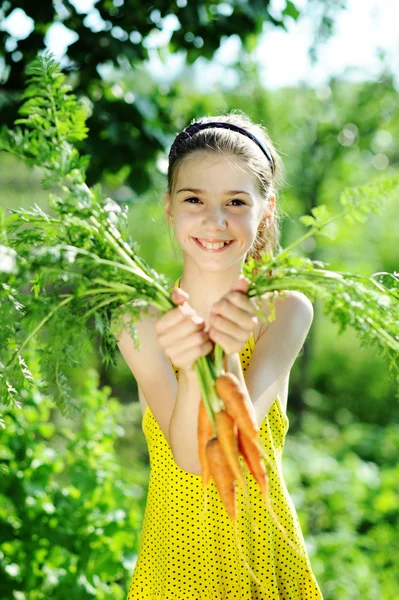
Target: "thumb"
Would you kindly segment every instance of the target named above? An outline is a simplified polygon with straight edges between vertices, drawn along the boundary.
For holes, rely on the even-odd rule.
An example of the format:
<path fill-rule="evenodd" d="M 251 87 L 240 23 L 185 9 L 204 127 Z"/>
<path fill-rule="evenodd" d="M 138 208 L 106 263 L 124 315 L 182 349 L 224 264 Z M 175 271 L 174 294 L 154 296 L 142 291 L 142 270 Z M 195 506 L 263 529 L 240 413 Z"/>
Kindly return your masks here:
<path fill-rule="evenodd" d="M 249 290 L 250 282 L 242 273 L 239 278 L 234 282 L 232 289 L 232 291 L 239 291 L 245 293 Z"/>

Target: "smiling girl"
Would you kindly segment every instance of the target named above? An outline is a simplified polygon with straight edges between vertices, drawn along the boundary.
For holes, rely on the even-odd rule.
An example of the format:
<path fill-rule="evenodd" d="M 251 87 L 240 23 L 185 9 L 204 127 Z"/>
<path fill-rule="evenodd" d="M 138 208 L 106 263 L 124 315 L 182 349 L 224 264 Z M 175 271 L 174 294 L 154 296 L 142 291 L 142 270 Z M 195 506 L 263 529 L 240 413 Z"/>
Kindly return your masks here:
<path fill-rule="evenodd" d="M 169 154 L 168 187 L 165 197 L 164 213 L 182 251 L 183 269 L 171 296 L 177 307 L 161 316 L 153 309 L 137 326 L 141 345 L 138 351 L 126 331 L 118 341 L 119 348 L 137 381 L 143 416 L 143 429 L 150 455 L 150 478 L 138 557 L 127 599 L 220 600 L 230 599 L 249 600 L 320 600 L 322 596 L 311 567 L 298 517 L 283 478 L 281 459 L 289 423 L 286 413 L 289 373 L 305 341 L 313 319 L 313 306 L 305 295 L 291 291 L 275 299 L 275 320 L 271 323 L 258 322 L 254 305 L 246 294 L 248 282 L 242 275 L 242 265 L 251 257 L 258 259 L 265 252 L 276 252 L 279 248 L 277 189 L 282 177 L 282 162 L 264 127 L 254 123 L 244 113 L 234 112 L 226 115 L 207 117 L 190 125 L 176 137 Z M 197 431 L 200 391 L 194 366 L 196 359 L 211 352 L 216 341 L 226 353 L 228 370 L 236 374 L 248 390 L 262 443 L 274 468 L 268 472 L 270 496 L 275 513 L 291 541 L 303 551 L 300 555 L 294 552 L 267 511 L 259 488 L 249 471 L 245 475 L 250 495 L 251 515 L 257 526 L 257 534 L 251 527 L 240 490 L 238 494 L 240 543 L 261 587 L 252 579 L 238 553 L 234 541 L 234 529 L 212 480 L 209 487 L 205 517 L 203 513 L 204 498 L 198 452 Z M 263 313 L 268 315 L 268 301 L 263 298 Z"/>

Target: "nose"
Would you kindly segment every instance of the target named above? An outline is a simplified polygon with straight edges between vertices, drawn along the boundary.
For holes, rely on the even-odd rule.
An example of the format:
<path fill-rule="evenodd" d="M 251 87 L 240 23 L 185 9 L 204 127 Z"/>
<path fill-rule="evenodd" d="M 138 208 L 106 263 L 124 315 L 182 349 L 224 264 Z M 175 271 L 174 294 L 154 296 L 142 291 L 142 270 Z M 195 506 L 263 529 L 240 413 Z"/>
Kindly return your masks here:
<path fill-rule="evenodd" d="M 223 210 L 219 209 L 214 210 L 209 212 L 205 221 L 205 227 L 207 230 L 211 230 L 214 228 L 215 230 L 222 231 L 226 229 L 227 225 L 225 216 Z"/>

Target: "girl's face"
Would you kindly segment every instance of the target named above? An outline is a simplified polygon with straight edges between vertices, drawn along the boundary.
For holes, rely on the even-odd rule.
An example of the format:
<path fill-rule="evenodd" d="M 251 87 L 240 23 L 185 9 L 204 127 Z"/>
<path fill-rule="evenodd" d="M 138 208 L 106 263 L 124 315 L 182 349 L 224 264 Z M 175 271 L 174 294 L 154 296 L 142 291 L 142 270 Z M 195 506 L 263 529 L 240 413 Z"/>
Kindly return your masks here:
<path fill-rule="evenodd" d="M 224 269 L 237 262 L 243 263 L 247 252 L 255 240 L 258 227 L 264 212 L 264 205 L 258 189 L 256 177 L 245 171 L 241 160 L 237 157 L 219 155 L 215 153 L 198 151 L 187 158 L 180 166 L 171 199 L 168 192 L 165 196 L 165 215 L 167 219 L 173 218 L 175 236 L 183 251 L 185 260 L 193 260 L 201 269 L 212 270 Z M 200 245 L 197 239 L 210 242 L 233 241 L 219 252 L 210 251 Z"/>

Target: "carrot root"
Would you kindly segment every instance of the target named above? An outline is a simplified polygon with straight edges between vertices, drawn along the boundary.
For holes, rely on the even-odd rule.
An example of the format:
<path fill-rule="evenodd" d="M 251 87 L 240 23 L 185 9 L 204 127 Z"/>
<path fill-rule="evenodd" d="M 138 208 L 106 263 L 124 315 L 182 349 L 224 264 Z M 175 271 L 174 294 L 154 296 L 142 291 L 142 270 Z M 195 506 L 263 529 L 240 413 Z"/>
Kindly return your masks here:
<path fill-rule="evenodd" d="M 243 477 L 238 457 L 237 427 L 235 424 L 233 418 L 224 410 L 215 413 L 216 431 L 217 437 L 219 440 L 223 451 L 229 465 L 239 483 L 240 482 L 244 488 L 246 483 Z"/>
<path fill-rule="evenodd" d="M 202 471 L 204 492 L 204 509 L 201 520 L 204 518 L 207 504 L 207 488 L 210 478 L 214 479 L 221 500 L 234 526 L 237 548 L 246 568 L 255 582 L 268 593 L 256 576 L 247 561 L 240 544 L 237 531 L 236 479 L 242 488 L 246 506 L 252 527 L 251 511 L 248 488 L 239 460 L 241 454 L 255 480 L 259 485 L 269 514 L 292 549 L 302 558 L 307 558 L 304 550 L 298 547 L 289 537 L 286 530 L 281 524 L 273 508 L 268 492 L 268 475 L 263 459 L 273 473 L 278 472 L 261 443 L 252 403 L 247 393 L 242 388 L 240 381 L 233 373 L 225 373 L 215 379 L 215 388 L 226 409 L 215 413 L 216 434 L 215 438 L 203 401 L 200 405 L 199 428 L 199 453 Z M 260 532 L 255 523 L 255 532 Z M 212 439 L 206 439 L 207 434 Z"/>
<path fill-rule="evenodd" d="M 214 479 L 216 487 L 225 508 L 231 520 L 236 523 L 237 516 L 236 495 L 236 482 L 232 471 L 229 465 L 218 438 L 214 436 L 208 443 L 206 448 L 211 474 Z"/>
<path fill-rule="evenodd" d="M 267 501 L 268 480 L 266 468 L 261 458 L 261 454 L 255 441 L 249 439 L 247 435 L 238 429 L 237 439 L 239 451 L 243 457 L 249 469 L 249 470 L 260 487 L 265 501 Z"/>
<path fill-rule="evenodd" d="M 239 459 L 239 452 L 237 436 L 238 429 L 232 417 L 224 410 L 215 413 L 216 430 L 217 436 L 220 442 L 222 449 L 235 478 L 241 487 L 245 501 L 248 517 L 255 533 L 260 532 L 255 523 L 251 518 L 251 509 L 249 493 L 246 480 L 242 471 Z"/>
<path fill-rule="evenodd" d="M 272 506 L 271 499 L 267 493 L 263 494 L 265 501 L 266 506 L 270 515 L 275 523 L 282 533 L 285 539 L 292 549 L 302 558 L 307 559 L 306 555 L 303 549 L 299 548 L 289 537 L 285 528 L 281 524 Z M 274 472 L 276 470 L 274 466 L 271 462 L 268 456 L 266 451 L 263 447 L 260 441 L 256 440 L 255 443 L 260 454 L 270 466 L 270 463 Z"/>

